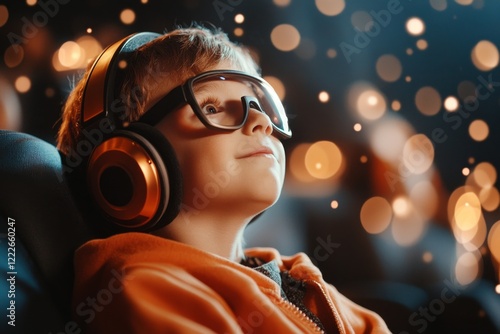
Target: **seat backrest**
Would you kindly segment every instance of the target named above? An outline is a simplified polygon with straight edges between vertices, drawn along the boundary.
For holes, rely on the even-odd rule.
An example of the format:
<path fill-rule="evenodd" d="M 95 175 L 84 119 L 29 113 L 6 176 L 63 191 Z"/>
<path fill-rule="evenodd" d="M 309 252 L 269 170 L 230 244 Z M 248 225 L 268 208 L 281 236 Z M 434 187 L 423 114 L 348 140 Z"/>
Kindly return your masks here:
<path fill-rule="evenodd" d="M 3 292 L 13 288 L 16 293 L 7 299 L 2 297 L 1 308 L 8 307 L 15 301 L 16 332 L 34 332 L 28 328 L 20 331 L 19 326 L 34 326 L 37 333 L 41 330 L 56 333 L 62 330 L 52 327 L 62 325 L 70 318 L 73 272 L 73 254 L 75 249 L 91 237 L 91 233 L 86 226 L 74 200 L 64 176 L 59 152 L 52 144 L 30 135 L 13 131 L 0 130 L 0 232 L 2 232 L 1 251 L 6 253 L 1 267 L 11 280 L 2 279 L 0 286 Z M 0 328 L 8 326 L 5 318 Z M 13 332 L 8 330 L 0 330 L 3 334 Z M 39 312 L 28 315 L 30 309 Z M 46 326 L 38 321 L 46 321 Z M 39 314 L 44 315 L 41 320 Z"/>

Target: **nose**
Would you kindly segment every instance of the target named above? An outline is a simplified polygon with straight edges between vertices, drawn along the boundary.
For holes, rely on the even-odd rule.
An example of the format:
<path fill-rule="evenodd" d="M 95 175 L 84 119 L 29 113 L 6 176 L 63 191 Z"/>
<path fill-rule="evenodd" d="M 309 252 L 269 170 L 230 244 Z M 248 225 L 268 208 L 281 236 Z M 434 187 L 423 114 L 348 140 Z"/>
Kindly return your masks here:
<path fill-rule="evenodd" d="M 249 134 L 260 131 L 267 135 L 271 135 L 273 131 L 272 123 L 268 115 L 265 113 L 255 97 L 243 96 L 241 99 L 248 113 L 247 119 L 243 127 L 243 131 Z"/>

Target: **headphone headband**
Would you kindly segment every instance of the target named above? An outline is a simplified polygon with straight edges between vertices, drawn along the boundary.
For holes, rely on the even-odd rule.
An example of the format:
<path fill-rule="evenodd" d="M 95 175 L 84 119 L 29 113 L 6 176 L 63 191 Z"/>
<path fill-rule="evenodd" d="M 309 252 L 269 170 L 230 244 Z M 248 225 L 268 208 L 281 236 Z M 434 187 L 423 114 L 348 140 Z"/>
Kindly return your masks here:
<path fill-rule="evenodd" d="M 114 120 L 109 114 L 111 104 L 115 99 L 115 81 L 120 61 L 125 59 L 134 51 L 141 46 L 162 35 L 156 33 L 148 32 L 142 32 L 127 36 L 111 45 L 101 52 L 92 65 L 88 79 L 85 85 L 81 108 L 81 118 L 80 123 L 82 128 L 86 128 L 88 123 L 99 115 L 109 117 Z"/>

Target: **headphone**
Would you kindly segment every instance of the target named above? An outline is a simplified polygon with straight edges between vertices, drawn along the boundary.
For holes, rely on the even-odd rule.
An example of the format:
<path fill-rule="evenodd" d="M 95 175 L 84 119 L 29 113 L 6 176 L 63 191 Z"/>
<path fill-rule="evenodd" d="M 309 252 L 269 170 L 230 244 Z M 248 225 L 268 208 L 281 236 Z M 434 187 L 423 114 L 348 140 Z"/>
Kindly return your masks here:
<path fill-rule="evenodd" d="M 89 140 L 93 146 L 87 160 L 85 175 L 88 192 L 94 203 L 110 223 L 112 231 L 152 231 L 168 224 L 179 214 L 182 198 L 182 176 L 174 150 L 163 134 L 152 126 L 138 122 L 134 122 L 127 126 L 120 120 L 126 108 L 120 94 L 124 74 L 131 56 L 139 47 L 162 35 L 155 33 L 144 32 L 131 35 L 109 46 L 97 57 L 90 70 L 83 92 L 81 110 L 81 131 Z"/>

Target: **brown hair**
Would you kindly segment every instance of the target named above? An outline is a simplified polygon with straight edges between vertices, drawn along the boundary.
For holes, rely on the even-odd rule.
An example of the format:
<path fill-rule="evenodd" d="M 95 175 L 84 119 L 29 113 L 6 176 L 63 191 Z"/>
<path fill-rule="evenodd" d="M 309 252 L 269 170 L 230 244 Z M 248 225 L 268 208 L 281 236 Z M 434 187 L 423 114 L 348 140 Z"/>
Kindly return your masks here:
<path fill-rule="evenodd" d="M 230 41 L 225 33 L 218 29 L 209 29 L 195 24 L 188 28 L 179 28 L 163 35 L 146 44 L 139 48 L 129 62 L 128 70 L 123 82 L 121 90 L 125 106 L 135 106 L 126 112 L 123 122 L 134 122 L 145 112 L 145 106 L 150 97 L 150 93 L 162 81 L 168 79 L 172 88 L 190 77 L 200 73 L 224 61 L 228 61 L 231 65 L 240 70 L 255 75 L 260 75 L 260 70 L 246 49 Z M 62 120 L 57 139 L 58 149 L 66 154 L 75 149 L 81 133 L 80 125 L 81 105 L 85 83 L 89 75 L 89 66 L 68 97 L 63 109 Z"/>

